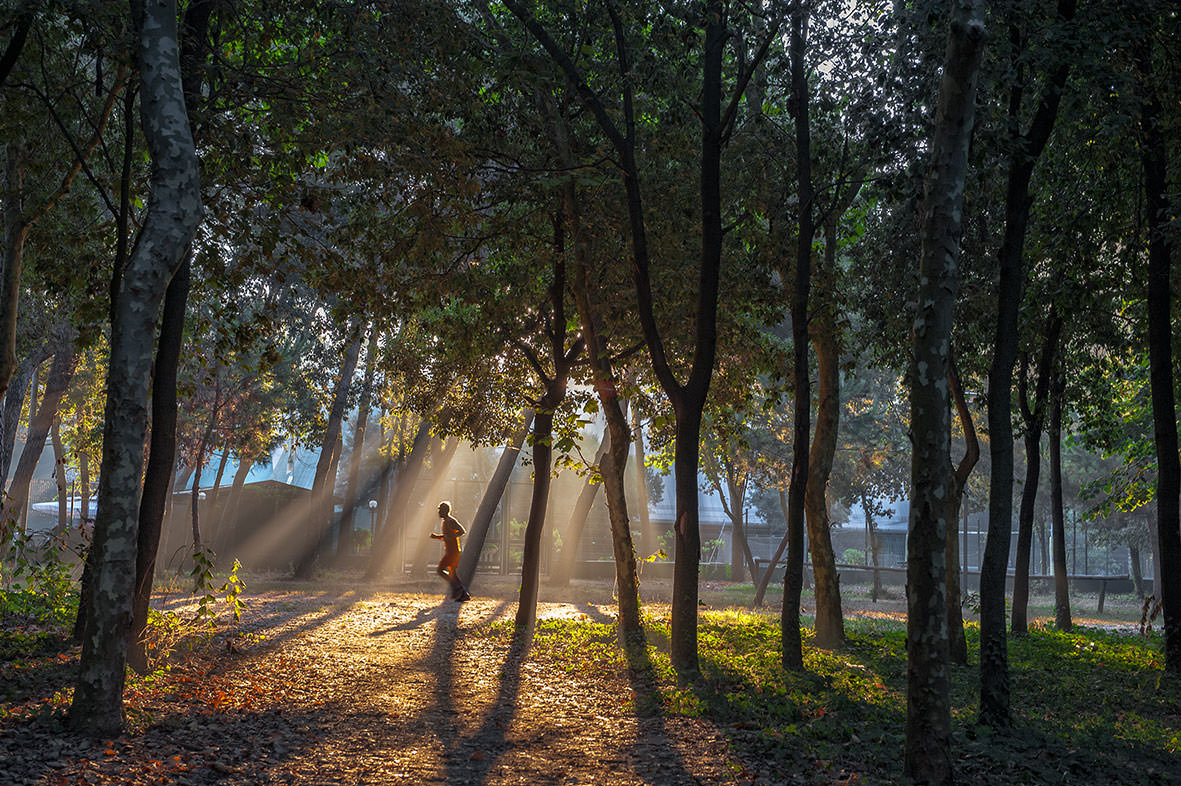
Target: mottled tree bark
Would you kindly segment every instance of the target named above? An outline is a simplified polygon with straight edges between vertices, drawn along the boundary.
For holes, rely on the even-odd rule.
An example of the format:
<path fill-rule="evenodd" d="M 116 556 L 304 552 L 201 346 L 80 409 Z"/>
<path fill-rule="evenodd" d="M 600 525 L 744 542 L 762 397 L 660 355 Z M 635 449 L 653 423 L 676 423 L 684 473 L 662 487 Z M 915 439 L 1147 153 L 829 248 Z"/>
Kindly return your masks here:
<path fill-rule="evenodd" d="M 158 549 L 171 490 L 171 484 L 176 455 L 177 388 L 176 381 L 183 336 L 185 311 L 190 284 L 190 265 L 187 256 L 169 283 L 164 299 L 159 340 L 153 368 L 152 385 L 150 446 L 138 516 L 136 560 L 132 620 L 128 630 L 128 665 L 140 674 L 147 674 L 149 667 L 145 634 Z"/>
<path fill-rule="evenodd" d="M 196 231 L 202 215 L 197 160 L 183 100 L 179 63 L 176 5 L 173 0 L 147 0 L 131 3 L 140 41 L 141 120 L 152 163 L 151 189 L 147 213 L 113 310 L 99 501 L 92 549 L 96 556 L 78 678 L 69 717 L 74 728 L 97 737 L 115 735 L 122 726 L 122 695 L 125 673 L 126 636 L 131 616 L 140 489 L 149 382 L 156 339 L 156 319 L 166 289 Z"/>
<path fill-rule="evenodd" d="M 910 371 L 911 393 L 912 485 L 908 543 L 907 710 L 904 775 L 926 784 L 952 783 L 949 658 L 946 604 L 946 538 L 950 527 L 947 519 L 951 477 L 949 376 L 951 355 L 950 341 L 959 276 L 958 267 L 964 191 L 977 82 L 985 37 L 982 2 L 975 0 L 954 3 L 922 211 L 918 304 L 913 329 L 913 364 Z"/>

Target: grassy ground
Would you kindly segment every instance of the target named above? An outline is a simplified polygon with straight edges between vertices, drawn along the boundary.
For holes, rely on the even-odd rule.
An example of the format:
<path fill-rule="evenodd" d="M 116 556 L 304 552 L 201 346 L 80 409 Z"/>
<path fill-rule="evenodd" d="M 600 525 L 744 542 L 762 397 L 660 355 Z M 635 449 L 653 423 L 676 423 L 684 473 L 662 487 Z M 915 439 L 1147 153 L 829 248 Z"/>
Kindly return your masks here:
<path fill-rule="evenodd" d="M 707 719 L 724 727 L 742 761 L 764 763 L 754 781 L 778 782 L 783 773 L 797 771 L 826 772 L 830 783 L 891 783 L 900 781 L 905 721 L 905 624 L 872 616 L 847 620 L 848 646 L 837 653 L 805 647 L 806 673 L 788 674 L 780 668 L 778 616 L 733 609 L 701 613 L 698 637 L 702 679 L 689 685 L 678 683 L 667 658 L 668 619 L 661 615 L 648 619 L 648 663 L 630 664 L 654 675 L 648 710 Z M 1014 732 L 998 735 L 975 725 L 979 677 L 975 665 L 952 668 L 952 704 L 957 780 L 962 783 L 999 784 L 1069 783 L 1080 784 L 1155 784 L 1177 782 L 1181 775 L 1181 687 L 1163 675 L 1160 640 L 1088 628 L 1065 634 L 1039 627 L 1010 644 Z M 584 621 L 550 620 L 539 630 L 539 642 L 574 674 L 586 669 L 623 666 L 610 626 Z M 967 631 L 974 662 L 979 630 L 973 623 Z"/>

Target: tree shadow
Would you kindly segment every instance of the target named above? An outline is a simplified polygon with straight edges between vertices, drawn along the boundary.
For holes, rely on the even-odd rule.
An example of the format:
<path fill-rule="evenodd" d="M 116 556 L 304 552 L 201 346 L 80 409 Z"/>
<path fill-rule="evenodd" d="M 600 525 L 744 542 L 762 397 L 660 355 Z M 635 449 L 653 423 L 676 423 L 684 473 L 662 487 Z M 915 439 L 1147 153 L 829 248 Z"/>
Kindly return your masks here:
<path fill-rule="evenodd" d="M 620 643 L 627 657 L 627 676 L 635 698 L 636 739 L 631 749 L 632 770 L 646 782 L 656 784 L 698 783 L 683 756 L 673 743 L 668 731 L 663 699 L 656 676 L 655 667 L 650 657 L 643 634 L 634 638 L 622 637 Z"/>
<path fill-rule="evenodd" d="M 478 784 L 487 782 L 488 776 L 493 766 L 511 746 L 506 740 L 506 734 L 516 714 L 520 686 L 521 668 L 529 649 L 527 641 L 514 638 L 501 664 L 499 685 L 496 696 L 479 728 L 459 745 L 449 744 L 446 759 L 447 780 L 453 783 L 458 782 Z"/>

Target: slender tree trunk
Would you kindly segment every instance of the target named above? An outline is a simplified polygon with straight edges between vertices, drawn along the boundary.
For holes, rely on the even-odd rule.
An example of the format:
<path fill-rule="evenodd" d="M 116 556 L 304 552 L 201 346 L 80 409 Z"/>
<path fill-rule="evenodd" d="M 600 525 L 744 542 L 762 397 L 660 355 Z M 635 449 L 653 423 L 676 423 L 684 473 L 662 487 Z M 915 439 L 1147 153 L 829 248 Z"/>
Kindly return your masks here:
<path fill-rule="evenodd" d="M 15 437 L 17 432 L 26 395 L 35 371 L 49 356 L 48 342 L 44 348 L 21 361 L 8 389 L 3 398 L 3 419 L 2 424 L 3 432 L 0 438 L 0 488 L 7 488 L 8 479 L 15 443 Z"/>
<path fill-rule="evenodd" d="M 115 736 L 122 726 L 122 694 L 125 675 L 126 637 L 131 618 L 144 435 L 147 417 L 148 380 L 151 372 L 158 311 L 166 289 L 196 231 L 202 215 L 197 160 L 184 105 L 177 48 L 176 5 L 168 2 L 131 4 L 140 39 L 141 117 L 152 164 L 150 199 L 146 217 L 113 308 L 99 504 L 92 547 L 95 559 L 78 679 L 69 716 L 74 728 L 94 736 Z"/>
<path fill-rule="evenodd" d="M 1142 602 L 1146 596 L 1144 585 L 1142 567 L 1142 561 L 1139 547 L 1136 544 L 1128 543 L 1130 571 L 1134 587 L 1135 594 L 1138 601 Z M 1057 556 L 1057 541 L 1055 541 L 1055 559 Z M 1064 537 L 1063 539 L 1063 552 L 1064 550 Z M 1055 563 L 1055 571 L 1056 569 L 1057 563 Z M 1057 579 L 1057 573 L 1054 578 Z"/>
<path fill-rule="evenodd" d="M 808 329 L 812 244 L 815 231 L 811 161 L 808 85 L 804 59 L 806 45 L 809 7 L 798 3 L 792 11 L 789 47 L 795 122 L 795 144 L 797 159 L 797 195 L 799 210 L 794 282 L 790 305 L 794 353 L 793 386 L 793 460 L 788 493 L 788 562 L 786 567 L 781 625 L 783 667 L 790 672 L 804 669 L 800 625 L 800 601 L 803 585 L 803 539 L 807 486 L 810 472 L 808 443 L 811 420 L 811 395 L 808 352 Z"/>
<path fill-rule="evenodd" d="M 332 405 L 330 410 L 314 477 L 311 504 L 312 511 L 308 524 L 307 541 L 304 551 L 294 568 L 294 578 L 309 579 L 314 573 L 324 536 L 332 524 L 335 475 L 331 472 L 337 443 L 341 433 L 341 425 L 363 338 L 363 326 L 358 322 L 350 328 L 350 338 L 346 347 Z"/>
<path fill-rule="evenodd" d="M 606 417 L 609 435 L 606 440 L 607 446 L 600 468 L 608 508 L 616 573 L 615 581 L 618 595 L 619 621 L 620 635 L 629 646 L 641 643 L 643 635 L 638 591 L 639 580 L 626 499 L 624 481 L 631 434 L 623 406 L 615 395 L 613 383 L 610 388 L 599 386 L 600 403 Z"/>
<path fill-rule="evenodd" d="M 964 191 L 978 75 L 985 38 L 981 1 L 954 3 L 924 198 L 919 273 L 918 309 L 914 320 L 911 380 L 912 498 L 907 549 L 907 627 L 908 683 L 904 774 L 922 784 L 952 784 L 948 619 L 946 611 L 946 540 L 955 523 L 947 521 L 951 478 L 949 376 L 951 372 L 951 335 L 959 280 L 958 265 Z"/>
<path fill-rule="evenodd" d="M 360 470 L 365 448 L 365 438 L 369 411 L 371 407 L 373 382 L 376 368 L 376 357 L 378 333 L 375 326 L 371 330 L 366 353 L 366 361 L 355 429 L 348 479 L 348 489 L 340 522 L 337 545 L 337 559 L 350 556 L 354 553 L 354 519 L 356 507 L 360 501 L 359 492 Z"/>
<path fill-rule="evenodd" d="M 89 454 L 83 450 L 79 455 L 79 477 L 80 503 L 79 520 L 80 526 L 84 526 L 90 517 L 90 481 Z"/>
<path fill-rule="evenodd" d="M 1036 433 L 1027 432 L 1024 437 L 1026 457 L 1026 471 L 1019 512 L 1016 551 L 1016 559 L 1010 628 L 1011 634 L 1015 636 L 1025 635 L 1027 631 L 1027 608 L 1028 604 L 1030 563 L 1032 554 L 1032 533 L 1037 491 L 1040 480 L 1041 455 L 1040 450 L 1041 432 L 1040 423 Z"/>
<path fill-rule="evenodd" d="M 840 393 L 839 346 L 836 333 L 834 293 L 831 280 L 832 270 L 826 267 L 818 277 L 821 306 L 813 310 L 810 319 L 810 332 L 817 359 L 817 417 L 809 459 L 805 501 L 808 542 L 811 555 L 815 587 L 815 645 L 826 650 L 842 647 L 845 640 L 838 573 L 835 564 L 827 502 L 827 489 L 835 455 L 839 425 Z"/>
<path fill-rule="evenodd" d="M 791 519 L 788 502 L 784 490 L 778 490 L 781 511 L 784 517 L 786 527 L 786 531 L 770 560 L 768 567 L 760 576 L 752 603 L 752 607 L 758 608 L 762 605 L 766 590 L 777 566 L 792 537 L 792 530 L 790 525 Z M 785 571 L 785 583 L 788 576 Z"/>
<path fill-rule="evenodd" d="M 171 499 L 173 469 L 176 462 L 177 372 L 183 340 L 185 312 L 190 284 L 190 251 L 169 283 L 165 294 L 158 347 L 153 367 L 152 384 L 150 445 L 138 515 L 132 620 L 128 629 L 127 650 L 128 665 L 140 674 L 147 674 L 149 666 L 145 637 L 155 567 L 166 511 Z"/>
<path fill-rule="evenodd" d="M 215 403 L 205 430 L 198 444 L 195 461 L 195 467 L 190 488 L 190 504 L 191 528 L 194 550 L 199 551 L 202 546 L 199 521 L 201 486 L 201 480 L 206 459 L 206 452 L 213 433 L 217 425 L 219 402 Z"/>
<path fill-rule="evenodd" d="M 607 424 L 598 464 L 607 500 L 616 572 L 620 633 L 627 646 L 639 645 L 643 639 L 638 590 L 638 574 L 624 487 L 624 476 L 631 435 L 618 395 L 616 377 L 602 325 L 603 317 L 595 299 L 598 293 L 591 285 L 589 243 L 582 224 L 577 190 L 573 179 L 567 179 L 563 186 L 563 214 L 573 241 L 573 286 L 575 301 L 591 367 L 591 375 Z M 646 277 L 647 255 L 642 215 L 636 213 L 640 197 L 635 166 L 625 145 L 623 149 L 628 158 L 628 192 L 629 214 L 633 231 L 633 257 L 645 270 L 643 276 L 636 271 L 637 280 Z M 568 583 L 579 548 L 585 512 L 577 524 L 577 513 L 583 506 L 588 513 L 593 496 L 584 489 L 575 508 L 564 549 L 562 577 Z M 574 165 L 572 146 L 564 119 L 552 109 L 554 144 L 562 163 L 573 171 Z"/>
<path fill-rule="evenodd" d="M 1026 425 L 1024 439 L 1026 451 L 1026 477 L 1020 505 L 1011 623 L 1012 635 L 1025 635 L 1028 626 L 1027 615 L 1029 588 L 1029 580 L 1036 499 L 1040 482 L 1041 460 L 1040 446 L 1045 413 L 1048 406 L 1049 388 L 1063 323 L 1055 307 L 1051 304 L 1037 370 L 1035 401 L 1030 403 L 1027 392 L 1027 364 L 1023 355 L 1019 383 L 1019 398 L 1021 412 Z"/>
<path fill-rule="evenodd" d="M 54 456 L 54 474 L 58 495 L 58 523 L 55 531 L 60 534 L 65 532 L 68 525 L 69 511 L 68 486 L 66 480 L 66 459 L 60 432 L 60 419 L 55 416 L 51 426 L 51 440 Z"/>
<path fill-rule="evenodd" d="M 474 517 L 469 525 L 466 546 L 462 552 L 459 569 L 459 578 L 466 587 L 471 588 L 493 515 L 502 498 L 506 487 L 519 458 L 520 451 L 533 420 L 533 413 L 530 409 L 524 415 L 522 423 L 510 438 L 503 450 Z"/>
<path fill-rule="evenodd" d="M 11 483 L 7 491 L 8 497 L 4 502 L 1 516 L 6 520 L 22 520 L 27 511 L 30 485 L 38 462 L 64 396 L 77 365 L 78 359 L 72 340 L 55 353 L 47 378 L 43 395 L 35 416 L 31 417 L 25 443 Z"/>
<path fill-rule="evenodd" d="M 237 546 L 237 531 L 238 513 L 240 506 L 246 478 L 252 468 L 252 462 L 238 455 L 238 464 L 231 483 L 231 487 L 225 500 L 219 511 L 216 527 L 216 539 L 213 545 L 216 552 L 231 558 L 236 555 L 229 553 L 232 547 Z"/>
<path fill-rule="evenodd" d="M 1166 670 L 1173 675 L 1181 675 L 1181 459 L 1179 455 L 1175 395 L 1172 319 L 1172 270 L 1175 251 L 1172 233 L 1168 186 L 1168 152 L 1161 120 L 1162 106 L 1156 89 L 1151 38 L 1146 34 L 1137 48 L 1136 57 L 1139 72 L 1141 96 L 1141 152 L 1144 175 L 1148 229 L 1148 260 L 1147 283 L 1149 369 L 1157 469 L 1157 534 L 1160 559 L 1154 565 L 1164 613 L 1165 656 Z"/>
<path fill-rule="evenodd" d="M 1062 408 L 1065 383 L 1061 370 L 1057 370 L 1050 401 L 1049 428 L 1050 472 L 1054 583 L 1055 587 L 1055 625 L 1058 630 L 1069 631 L 1072 627 L 1066 559 L 1061 450 L 1062 434 Z"/>
<path fill-rule="evenodd" d="M 583 485 L 576 500 L 566 527 L 558 568 L 551 577 L 554 586 L 567 586 L 574 575 L 581 549 L 581 543 L 586 523 L 596 497 L 602 486 L 602 472 L 610 441 L 610 428 L 605 430 L 594 460 L 594 466 L 600 473 L 597 481 L 589 475 Z"/>
<path fill-rule="evenodd" d="M 1060 58 L 1047 81 L 1046 88 L 1027 133 L 1018 133 L 1024 79 L 1016 79 L 1010 99 L 1010 117 L 1014 127 L 1014 150 L 1009 161 L 1005 205 L 1005 228 L 998 257 L 999 281 L 997 288 L 998 309 L 994 347 L 987 392 L 991 463 L 988 531 L 980 578 L 981 695 L 978 720 L 991 728 L 1009 728 L 1011 721 L 1005 609 L 1005 588 L 1012 524 L 1013 463 L 1013 440 L 1011 414 L 1012 377 L 1018 349 L 1018 321 L 1024 281 L 1023 248 L 1032 200 L 1029 196 L 1029 186 L 1035 165 L 1051 133 L 1070 68 L 1071 58 Z M 1059 19 L 1068 20 L 1074 17 L 1075 0 L 1058 0 Z"/>
<path fill-rule="evenodd" d="M 639 518 L 640 536 L 640 559 L 646 559 L 654 553 L 656 548 L 655 534 L 652 530 L 649 512 L 650 497 L 647 484 L 646 461 L 642 420 L 638 408 L 633 406 L 633 427 L 635 447 L 637 503 L 636 507 Z"/>
<path fill-rule="evenodd" d="M 543 407 L 534 412 L 532 444 L 534 474 L 530 510 L 524 536 L 521 585 L 515 622 L 517 635 L 527 638 L 531 636 L 536 616 L 537 599 L 540 580 L 541 540 L 543 534 L 552 476 L 552 455 L 553 407 Z M 565 379 L 561 383 L 561 398 L 565 397 Z M 552 388 L 544 399 L 548 399 L 558 391 Z"/>

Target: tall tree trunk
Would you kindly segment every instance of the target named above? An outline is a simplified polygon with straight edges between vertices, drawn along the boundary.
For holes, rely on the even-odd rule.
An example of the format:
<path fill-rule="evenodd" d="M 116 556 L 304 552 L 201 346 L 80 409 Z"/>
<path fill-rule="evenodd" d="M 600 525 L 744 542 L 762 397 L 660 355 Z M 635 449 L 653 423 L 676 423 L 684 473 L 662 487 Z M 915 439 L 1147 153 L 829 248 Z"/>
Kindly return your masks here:
<path fill-rule="evenodd" d="M 36 414 L 30 421 L 25 443 L 5 499 L 0 514 L 4 520 L 23 520 L 29 501 L 29 491 L 32 479 L 47 438 L 77 364 L 78 358 L 71 339 L 67 345 L 60 348 L 54 355 L 46 381 L 44 393 Z"/>
<path fill-rule="evenodd" d="M 1055 374 L 1050 403 L 1049 427 L 1050 475 L 1053 554 L 1053 568 L 1055 591 L 1055 625 L 1058 630 L 1069 631 L 1072 627 L 1066 559 L 1061 450 L 1062 434 L 1062 410 L 1065 382 L 1060 368 Z"/>
<path fill-rule="evenodd" d="M 642 626 L 638 591 L 639 577 L 630 528 L 624 481 L 631 434 L 623 404 L 616 398 L 613 383 L 610 388 L 599 385 L 600 403 L 607 421 L 608 436 L 606 440 L 607 449 L 600 464 L 600 468 L 608 510 L 616 571 L 615 580 L 618 598 L 620 634 L 629 645 L 642 643 Z"/>
<path fill-rule="evenodd" d="M 183 338 L 185 315 L 190 288 L 193 250 L 190 244 L 181 255 L 180 265 L 169 281 L 165 292 L 157 353 L 152 369 L 151 434 L 137 523 L 134 592 L 131 622 L 127 632 L 128 665 L 141 674 L 149 669 L 143 635 L 146 628 L 156 558 L 164 520 L 173 502 L 170 485 L 176 466 L 177 371 Z M 202 63 L 207 55 L 207 34 L 211 15 L 218 0 L 192 0 L 185 11 L 179 56 L 181 89 L 186 108 L 195 110 L 201 105 Z M 129 90 L 125 98 L 124 150 L 120 180 L 120 209 L 116 224 L 116 270 L 121 271 L 127 251 L 131 206 L 132 164 L 135 153 L 133 113 L 134 91 Z M 117 292 L 118 273 L 112 278 L 112 293 Z M 189 124 L 190 136 L 196 136 L 191 118 Z"/>
<path fill-rule="evenodd" d="M 147 399 L 158 311 L 166 289 L 196 231 L 202 215 L 198 166 L 181 90 L 175 1 L 131 3 L 140 41 L 141 117 L 152 165 L 150 197 L 147 214 L 113 308 L 99 501 L 92 551 L 96 554 L 78 678 L 69 717 L 74 728 L 94 736 L 114 736 L 121 729 L 127 629 L 130 624 Z"/>
<path fill-rule="evenodd" d="M 202 546 L 200 531 L 199 520 L 201 489 L 201 480 L 206 460 L 206 452 L 217 424 L 219 409 L 219 402 L 215 401 L 209 420 L 198 444 L 195 460 L 195 468 L 190 489 L 190 505 L 191 527 L 194 551 L 199 551 Z"/>
<path fill-rule="evenodd" d="M 596 497 L 603 484 L 601 480 L 604 463 L 610 441 L 610 428 L 605 430 L 593 463 L 601 475 L 597 481 L 588 474 L 576 500 L 566 527 L 558 567 L 551 575 L 551 580 L 554 586 L 568 586 L 575 572 L 575 568 L 581 551 L 581 543 L 586 522 Z"/>
<path fill-rule="evenodd" d="M 1021 134 L 1018 128 L 1025 79 L 1017 78 L 1010 96 L 1009 113 L 1013 129 L 1013 150 L 1008 165 L 1005 205 L 1005 228 L 998 256 L 999 282 L 997 288 L 998 307 L 993 359 L 990 365 L 987 396 L 991 463 L 988 531 L 980 578 L 980 688 L 979 721 L 990 728 L 1008 728 L 1011 722 L 1005 610 L 1005 590 L 1012 524 L 1012 503 L 1014 466 L 1011 409 L 1012 380 L 1018 345 L 1018 322 L 1024 282 L 1023 248 L 1032 201 L 1029 186 L 1036 163 L 1051 133 L 1072 60 L 1061 56 L 1047 79 L 1046 87 L 1027 133 Z M 1075 0 L 1058 0 L 1059 20 L 1068 20 L 1074 17 Z"/>
<path fill-rule="evenodd" d="M 837 445 L 840 407 L 840 385 L 839 350 L 831 267 L 827 266 L 818 272 L 819 306 L 811 311 L 809 324 L 811 339 L 817 357 L 817 417 L 808 464 L 808 474 L 805 495 L 805 511 L 815 588 L 815 646 L 825 649 L 840 648 L 845 642 L 838 572 L 835 565 L 827 503 L 827 489 Z"/>
<path fill-rule="evenodd" d="M 803 585 L 803 538 L 807 487 L 810 473 L 809 438 L 811 419 L 811 396 L 808 351 L 808 329 L 812 244 L 815 231 L 811 161 L 808 85 L 804 59 L 806 45 L 809 7 L 798 3 L 792 10 L 789 48 L 795 125 L 795 145 L 797 160 L 797 195 L 799 211 L 794 280 L 790 305 L 794 359 L 793 367 L 793 459 L 788 494 L 788 512 L 787 531 L 789 543 L 781 620 L 783 667 L 790 671 L 803 671 L 802 637 L 800 631 L 800 601 Z"/>
<path fill-rule="evenodd" d="M 378 333 L 376 327 L 372 327 L 369 336 L 362 387 L 354 433 L 353 445 L 349 468 L 347 493 L 340 521 L 336 555 L 338 560 L 352 555 L 355 551 L 354 538 L 354 523 L 355 509 L 360 500 L 359 494 L 360 470 L 365 448 L 365 437 L 369 412 L 372 402 L 372 392 L 375 369 Z"/>
<path fill-rule="evenodd" d="M 544 528 L 552 475 L 552 460 L 553 408 L 544 405 L 534 412 L 532 446 L 534 474 L 529 517 L 525 528 L 520 592 L 515 620 L 517 635 L 527 638 L 531 636 L 536 617 L 536 609 L 540 578 L 541 540 Z M 561 383 L 561 394 L 557 396 L 556 383 L 551 383 L 551 388 L 543 399 L 565 398 L 565 379 Z"/>
<path fill-rule="evenodd" d="M 164 300 L 159 342 L 153 367 L 152 384 L 150 445 L 138 518 L 132 619 L 128 629 L 127 652 L 128 665 L 140 674 L 147 674 L 149 667 L 145 636 L 155 567 L 166 510 L 171 500 L 173 469 L 176 461 L 177 373 L 183 340 L 185 312 L 191 280 L 190 251 L 168 284 Z"/>
<path fill-rule="evenodd" d="M 1172 321 L 1172 267 L 1175 254 L 1168 194 L 1168 152 L 1161 120 L 1162 106 L 1157 92 L 1153 64 L 1152 40 L 1146 32 L 1136 51 L 1141 93 L 1141 153 L 1144 175 L 1148 229 L 1148 254 L 1147 289 L 1150 383 L 1157 467 L 1157 533 L 1160 559 L 1154 566 L 1158 576 L 1157 584 L 1163 605 L 1166 671 L 1181 676 L 1181 459 L 1179 455 L 1175 398 Z"/>
<path fill-rule="evenodd" d="M 472 585 L 491 521 L 519 458 L 520 451 L 533 420 L 533 413 L 531 409 L 524 414 L 522 423 L 513 434 L 503 450 L 477 510 L 468 528 L 466 548 L 462 551 L 459 569 L 459 577 L 462 583 L 470 589 Z"/>
<path fill-rule="evenodd" d="M 978 76 L 985 36 L 981 1 L 954 3 L 922 211 L 918 306 L 914 322 L 911 379 L 912 498 L 907 549 L 907 630 L 908 680 L 904 774 L 923 784 L 948 784 L 952 783 L 948 624 L 946 609 L 946 539 L 955 522 L 947 521 L 951 477 L 949 376 L 951 372 L 951 335 L 959 280 L 958 263 L 964 190 Z"/>
<path fill-rule="evenodd" d="M 363 326 L 359 322 L 350 327 L 350 337 L 346 346 L 332 404 L 329 413 L 313 483 L 310 518 L 308 522 L 307 542 L 303 552 L 294 569 L 294 578 L 308 579 L 313 576 L 324 536 L 332 524 L 335 475 L 331 472 L 349 391 L 352 384 L 363 336 Z"/>
<path fill-rule="evenodd" d="M 573 241 L 573 286 L 575 301 L 591 367 L 591 375 L 607 425 L 598 463 L 607 501 L 616 574 L 620 635 L 629 646 L 640 644 L 643 640 L 638 589 L 638 572 L 632 539 L 624 485 L 624 476 L 630 443 L 630 431 L 618 394 L 616 374 L 603 328 L 603 316 L 596 303 L 597 292 L 591 285 L 590 244 L 585 234 L 575 182 L 569 177 L 563 184 L 563 215 Z M 646 269 L 647 261 L 643 219 L 635 213 L 640 197 L 634 162 L 626 145 L 622 148 L 629 157 L 628 184 L 629 213 L 633 231 L 633 258 Z M 560 161 L 572 171 L 574 166 L 572 146 L 564 119 L 552 109 L 554 142 Z M 576 517 L 572 516 L 563 558 L 563 580 L 568 583 L 573 561 L 578 553 L 584 513 L 575 533 Z M 585 488 L 574 508 L 589 510 L 594 491 L 582 506 Z M 617 32 L 617 40 L 621 40 L 618 18 L 612 5 L 612 13 Z"/>

